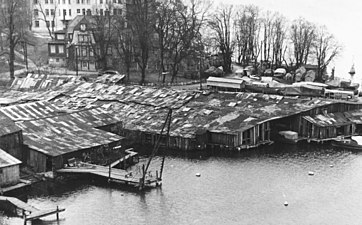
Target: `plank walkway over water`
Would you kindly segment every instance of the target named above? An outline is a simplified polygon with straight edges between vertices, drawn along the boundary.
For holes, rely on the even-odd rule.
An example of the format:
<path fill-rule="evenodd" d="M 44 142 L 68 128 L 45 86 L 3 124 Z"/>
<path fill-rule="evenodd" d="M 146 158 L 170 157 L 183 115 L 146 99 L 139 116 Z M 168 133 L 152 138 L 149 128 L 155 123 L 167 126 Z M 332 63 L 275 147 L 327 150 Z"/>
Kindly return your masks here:
<path fill-rule="evenodd" d="M 139 155 L 138 154 L 138 153 L 131 150 L 133 149 L 127 149 L 126 151 L 125 149 L 125 153 L 127 153 L 127 155 L 117 160 L 110 165 L 112 168 L 119 164 L 125 163 L 123 162 L 126 161 L 131 158 L 133 158 Z"/>
<path fill-rule="evenodd" d="M 108 178 L 109 183 L 110 182 L 115 182 L 122 183 L 135 186 L 135 187 L 139 187 L 140 181 L 141 176 L 135 176 L 131 175 L 131 173 L 124 170 L 103 166 L 85 163 L 83 163 L 78 167 L 68 167 L 61 169 L 57 170 L 58 173 L 82 174 L 91 174 L 99 176 L 104 178 Z M 145 179 L 145 183 L 146 185 L 150 185 L 154 183 L 157 185 L 159 181 L 156 177 L 148 177 L 148 175 Z"/>
<path fill-rule="evenodd" d="M 0 196 L 0 202 L 7 202 L 14 206 L 17 210 L 18 209 L 22 210 L 25 215 L 25 222 L 34 220 L 47 216 L 54 214 L 57 214 L 57 220 L 59 220 L 58 213 L 66 210 L 63 208 L 58 208 L 45 210 L 41 210 L 34 207 L 14 197 Z"/>

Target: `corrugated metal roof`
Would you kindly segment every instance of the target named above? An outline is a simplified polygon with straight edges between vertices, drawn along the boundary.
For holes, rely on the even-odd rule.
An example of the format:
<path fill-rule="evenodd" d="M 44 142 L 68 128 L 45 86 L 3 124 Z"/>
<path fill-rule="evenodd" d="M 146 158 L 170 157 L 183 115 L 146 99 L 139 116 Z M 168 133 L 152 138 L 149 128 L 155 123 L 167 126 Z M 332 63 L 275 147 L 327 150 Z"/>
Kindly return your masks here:
<path fill-rule="evenodd" d="M 42 75 L 34 74 L 28 74 L 26 78 L 15 78 L 15 79 L 12 83 L 10 88 L 13 90 L 42 90 L 49 89 L 55 86 L 59 86 L 67 82 L 71 82 L 77 80 L 79 80 L 79 77 L 68 75 L 50 75 L 40 74 Z"/>
<path fill-rule="evenodd" d="M 55 117 L 67 121 L 76 119 L 83 122 L 87 126 L 95 127 L 104 126 L 117 123 L 123 120 L 119 117 L 110 114 L 105 110 L 97 106 L 97 108 L 85 109 L 79 109 L 76 111 L 69 111 L 71 110 L 64 111 L 53 103 L 42 101 L 36 101 L 38 102 L 33 102 L 0 108 L 0 112 L 4 113 L 8 117 L 13 121 L 17 122 L 22 121 L 32 121 L 40 119 L 49 118 Z"/>
<path fill-rule="evenodd" d="M 4 114 L 0 112 L 0 136 L 2 136 L 18 132 L 22 131 L 21 130 L 16 124 L 5 115 Z"/>
<path fill-rule="evenodd" d="M 23 130 L 24 144 L 35 150 L 51 156 L 56 156 L 80 150 L 99 146 L 122 140 L 123 137 L 88 126 L 81 121 L 75 119 L 71 120 L 64 120 L 64 118 L 52 117 L 54 118 L 49 118 L 32 121 L 17 122 L 17 125 Z"/>
<path fill-rule="evenodd" d="M 5 167 L 17 165 L 22 163 L 21 161 L 12 156 L 6 152 L 4 150 L 0 149 L 0 168 L 4 168 Z"/>

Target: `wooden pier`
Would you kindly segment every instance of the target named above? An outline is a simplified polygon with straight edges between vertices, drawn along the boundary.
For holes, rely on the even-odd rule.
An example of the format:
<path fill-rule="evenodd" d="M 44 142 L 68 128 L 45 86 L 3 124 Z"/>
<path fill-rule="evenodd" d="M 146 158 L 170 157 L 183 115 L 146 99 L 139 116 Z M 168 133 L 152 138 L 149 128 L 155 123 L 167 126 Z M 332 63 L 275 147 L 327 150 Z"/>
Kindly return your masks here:
<path fill-rule="evenodd" d="M 9 209 L 11 208 L 15 210 L 16 215 L 24 217 L 24 224 L 28 223 L 26 222 L 35 220 L 51 215 L 56 214 L 57 221 L 59 221 L 59 213 L 65 211 L 65 209 L 63 208 L 56 207 L 55 209 L 41 210 L 34 207 L 14 197 L 12 197 L 0 196 L 0 203 L 4 209 L 5 208 Z M 19 209 L 22 213 L 21 214 L 17 213 Z"/>
<path fill-rule="evenodd" d="M 119 183 L 139 188 L 143 189 L 142 179 L 143 179 L 142 173 L 138 175 L 121 169 L 112 168 L 112 164 L 108 166 L 103 166 L 86 163 L 81 163 L 74 167 L 68 167 L 61 169 L 57 170 L 57 174 L 90 174 L 107 179 L 111 183 Z M 156 172 L 156 176 L 146 176 L 144 180 L 145 187 L 149 187 L 161 185 L 161 179 L 159 179 Z"/>

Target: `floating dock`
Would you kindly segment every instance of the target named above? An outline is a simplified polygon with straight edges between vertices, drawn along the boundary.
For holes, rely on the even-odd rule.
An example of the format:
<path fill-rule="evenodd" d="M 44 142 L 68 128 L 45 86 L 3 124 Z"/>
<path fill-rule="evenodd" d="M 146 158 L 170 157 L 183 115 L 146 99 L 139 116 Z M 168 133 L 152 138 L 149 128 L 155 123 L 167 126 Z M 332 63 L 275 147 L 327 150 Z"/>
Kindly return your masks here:
<path fill-rule="evenodd" d="M 120 183 L 131 186 L 143 189 L 142 178 L 143 180 L 142 174 L 136 175 L 131 172 L 126 171 L 121 169 L 112 168 L 112 166 L 103 166 L 86 163 L 81 163 L 77 166 L 72 167 L 68 167 L 61 169 L 57 170 L 57 174 L 89 174 L 108 179 L 108 182 L 112 183 Z M 158 178 L 157 172 L 155 177 L 151 176 L 146 176 L 144 182 L 144 186 L 146 187 L 159 186 L 162 180 Z M 112 165 L 116 165 L 113 162 Z"/>
<path fill-rule="evenodd" d="M 56 207 L 55 209 L 41 210 L 34 207 L 14 197 L 12 197 L 0 196 L 0 203 L 2 207 L 3 208 L 9 210 L 13 209 L 14 214 L 24 217 L 24 224 L 28 223 L 26 222 L 35 220 L 51 215 L 56 214 L 57 221 L 59 221 L 59 213 L 65 211 L 65 209 L 63 208 Z M 18 212 L 20 211 L 21 213 Z"/>

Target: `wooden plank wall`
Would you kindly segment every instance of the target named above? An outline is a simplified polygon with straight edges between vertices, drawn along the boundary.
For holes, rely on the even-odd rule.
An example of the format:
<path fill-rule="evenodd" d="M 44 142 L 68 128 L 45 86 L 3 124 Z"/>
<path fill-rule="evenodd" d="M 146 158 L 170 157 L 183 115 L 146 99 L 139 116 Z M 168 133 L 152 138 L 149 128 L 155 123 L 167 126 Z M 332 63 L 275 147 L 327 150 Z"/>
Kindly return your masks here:
<path fill-rule="evenodd" d="M 18 183 L 20 178 L 19 171 L 19 165 L 12 165 L 14 166 L 3 167 L 5 168 L 0 168 L 0 187 L 7 186 Z"/>

